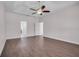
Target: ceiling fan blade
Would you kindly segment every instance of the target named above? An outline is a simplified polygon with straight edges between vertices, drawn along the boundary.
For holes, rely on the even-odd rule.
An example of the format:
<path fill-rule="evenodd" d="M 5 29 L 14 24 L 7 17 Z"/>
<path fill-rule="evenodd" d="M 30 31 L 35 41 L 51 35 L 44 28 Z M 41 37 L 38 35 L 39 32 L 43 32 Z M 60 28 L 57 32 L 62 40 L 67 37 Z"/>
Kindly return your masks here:
<path fill-rule="evenodd" d="M 30 10 L 37 11 L 36 9 L 30 8 Z"/>
<path fill-rule="evenodd" d="M 46 6 L 44 5 L 40 8 L 43 10 Z"/>
<path fill-rule="evenodd" d="M 45 10 L 42 12 L 51 12 L 49 10 Z"/>
<path fill-rule="evenodd" d="M 35 12 L 33 13 L 32 14 L 32 15 L 37 13 Z"/>

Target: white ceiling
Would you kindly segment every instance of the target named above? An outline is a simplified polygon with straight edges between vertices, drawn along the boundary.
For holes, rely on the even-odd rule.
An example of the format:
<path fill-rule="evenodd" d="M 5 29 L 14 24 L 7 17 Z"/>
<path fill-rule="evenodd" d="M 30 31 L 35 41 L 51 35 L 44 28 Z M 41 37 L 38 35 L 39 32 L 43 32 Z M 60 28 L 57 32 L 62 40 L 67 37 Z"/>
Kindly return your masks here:
<path fill-rule="evenodd" d="M 7 1 L 5 2 L 4 2 L 6 10 L 10 12 L 12 12 L 26 15 L 35 16 L 35 17 L 40 16 L 40 15 L 36 14 L 32 15 L 33 11 L 28 8 L 37 8 L 35 9 L 39 8 L 39 2 L 35 1 Z M 72 5 L 76 3 L 79 3 L 77 2 L 73 1 L 75 2 L 69 1 L 71 2 L 67 1 L 41 1 L 40 5 L 41 4 L 42 5 L 46 5 L 47 9 L 51 11 L 50 13 L 53 13 L 53 11 L 61 9 L 70 5 Z M 43 16 L 48 15 L 48 13 L 43 14 L 45 15 L 41 15 Z"/>

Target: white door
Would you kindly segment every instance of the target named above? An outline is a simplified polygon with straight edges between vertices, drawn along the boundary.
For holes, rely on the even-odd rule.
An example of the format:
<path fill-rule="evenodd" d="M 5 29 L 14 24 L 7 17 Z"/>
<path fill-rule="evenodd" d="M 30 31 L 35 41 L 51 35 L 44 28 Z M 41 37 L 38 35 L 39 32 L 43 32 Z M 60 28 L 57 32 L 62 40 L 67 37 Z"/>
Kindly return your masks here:
<path fill-rule="evenodd" d="M 39 22 L 41 23 L 35 23 L 35 35 L 43 35 L 43 22 Z"/>
<path fill-rule="evenodd" d="M 25 21 L 21 21 L 21 37 L 27 37 L 27 22 Z"/>

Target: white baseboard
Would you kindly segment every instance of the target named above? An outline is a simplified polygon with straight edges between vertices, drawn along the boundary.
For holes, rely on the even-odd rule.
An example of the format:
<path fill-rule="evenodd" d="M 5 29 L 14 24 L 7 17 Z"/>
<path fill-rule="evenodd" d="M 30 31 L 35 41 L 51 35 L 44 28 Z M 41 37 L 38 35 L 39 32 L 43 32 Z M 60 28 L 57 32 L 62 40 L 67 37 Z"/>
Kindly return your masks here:
<path fill-rule="evenodd" d="M 13 37 L 6 37 L 7 40 L 11 39 L 20 38 L 22 37 L 20 36 L 15 36 Z M 27 37 L 36 36 L 34 35 L 27 35 L 29 36 L 24 36 Z"/>
<path fill-rule="evenodd" d="M 70 43 L 74 44 L 79 45 L 79 42 L 71 41 L 64 39 L 59 38 L 51 36 L 45 35 L 43 36 L 46 37 L 58 40 Z"/>
<path fill-rule="evenodd" d="M 22 36 L 15 36 L 13 37 L 6 37 L 7 41 L 9 39 L 17 38 L 20 38 Z"/>

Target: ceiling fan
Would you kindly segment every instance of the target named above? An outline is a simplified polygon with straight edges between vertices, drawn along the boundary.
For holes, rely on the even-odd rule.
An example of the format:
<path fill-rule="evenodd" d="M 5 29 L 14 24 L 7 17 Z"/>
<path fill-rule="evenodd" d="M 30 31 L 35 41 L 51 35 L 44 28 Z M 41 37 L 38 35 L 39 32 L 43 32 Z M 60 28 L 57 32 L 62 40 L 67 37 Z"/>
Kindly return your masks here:
<path fill-rule="evenodd" d="M 49 13 L 51 11 L 47 10 L 46 11 L 46 7 L 47 6 L 43 5 L 41 7 L 37 9 L 31 8 L 29 9 L 35 11 L 31 14 L 34 15 L 32 14 L 37 14 L 42 15 L 44 13 Z M 40 1 L 39 2 L 40 4 Z"/>

